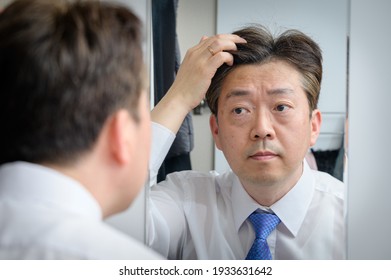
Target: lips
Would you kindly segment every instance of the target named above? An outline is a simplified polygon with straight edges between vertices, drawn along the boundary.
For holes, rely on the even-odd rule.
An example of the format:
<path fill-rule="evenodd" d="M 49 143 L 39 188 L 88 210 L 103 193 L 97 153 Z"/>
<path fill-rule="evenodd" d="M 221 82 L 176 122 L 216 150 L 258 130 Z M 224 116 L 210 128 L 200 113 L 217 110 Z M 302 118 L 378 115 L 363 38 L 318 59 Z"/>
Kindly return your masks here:
<path fill-rule="evenodd" d="M 251 155 L 250 154 L 250 158 L 254 159 L 255 160 L 269 160 L 274 158 L 278 155 L 270 151 L 260 151 L 255 153 Z"/>

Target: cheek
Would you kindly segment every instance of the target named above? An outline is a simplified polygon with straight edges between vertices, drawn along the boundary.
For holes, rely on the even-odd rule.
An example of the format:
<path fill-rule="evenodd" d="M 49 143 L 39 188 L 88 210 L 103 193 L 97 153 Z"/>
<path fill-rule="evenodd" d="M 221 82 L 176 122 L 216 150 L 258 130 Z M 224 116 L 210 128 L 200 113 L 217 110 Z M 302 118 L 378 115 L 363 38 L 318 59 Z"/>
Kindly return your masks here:
<path fill-rule="evenodd" d="M 294 149 L 300 146 L 308 146 L 311 138 L 311 127 L 309 123 L 308 119 L 301 118 L 297 118 L 289 121 L 290 122 L 282 123 L 280 122 L 279 124 L 274 126 L 276 137 L 287 149 Z"/>
<path fill-rule="evenodd" d="M 234 128 L 236 129 L 229 128 L 231 129 L 226 129 L 222 128 L 224 129 L 220 129 L 220 136 L 219 134 L 220 140 L 219 138 L 221 148 L 226 151 L 226 152 L 231 154 L 236 152 L 248 142 L 248 134 L 245 129 L 240 129 Z"/>

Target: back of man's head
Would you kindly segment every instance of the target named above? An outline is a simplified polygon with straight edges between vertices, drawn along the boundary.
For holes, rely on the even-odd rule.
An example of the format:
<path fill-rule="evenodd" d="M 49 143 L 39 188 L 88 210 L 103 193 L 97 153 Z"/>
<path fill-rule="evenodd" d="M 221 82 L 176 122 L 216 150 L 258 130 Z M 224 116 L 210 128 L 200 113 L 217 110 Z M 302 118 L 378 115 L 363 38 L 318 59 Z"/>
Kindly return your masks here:
<path fill-rule="evenodd" d="M 21 0 L 13 3 L 0 14 L 0 126 L 2 130 L 0 164 L 19 160 L 37 163 L 68 164 L 92 149 L 106 120 L 118 109 L 127 108 L 135 119 L 138 119 L 137 105 L 143 85 L 142 73 L 141 24 L 138 18 L 127 8 L 97 1 L 70 2 L 55 0 Z"/>

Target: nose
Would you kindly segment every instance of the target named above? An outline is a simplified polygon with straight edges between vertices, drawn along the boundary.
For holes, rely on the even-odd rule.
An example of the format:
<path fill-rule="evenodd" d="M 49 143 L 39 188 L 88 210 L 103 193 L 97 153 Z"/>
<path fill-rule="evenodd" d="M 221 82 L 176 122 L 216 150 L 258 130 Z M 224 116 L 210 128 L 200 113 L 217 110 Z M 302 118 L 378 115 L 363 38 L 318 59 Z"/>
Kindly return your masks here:
<path fill-rule="evenodd" d="M 268 114 L 264 113 L 258 113 L 254 119 L 254 122 L 252 126 L 251 134 L 250 136 L 252 140 L 262 140 L 267 139 L 272 140 L 275 136 L 275 132 L 272 123 L 272 119 Z"/>

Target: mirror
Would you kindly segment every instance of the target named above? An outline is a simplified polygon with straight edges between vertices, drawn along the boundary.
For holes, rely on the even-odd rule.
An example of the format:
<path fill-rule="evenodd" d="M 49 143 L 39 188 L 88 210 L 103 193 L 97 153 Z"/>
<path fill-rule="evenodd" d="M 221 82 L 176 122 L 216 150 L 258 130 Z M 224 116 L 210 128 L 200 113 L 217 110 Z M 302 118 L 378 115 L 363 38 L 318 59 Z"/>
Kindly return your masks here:
<path fill-rule="evenodd" d="M 260 0 L 244 0 L 239 3 L 234 0 L 201 1 L 181 0 L 178 7 L 177 33 L 183 59 L 188 48 L 196 45 L 203 35 L 211 35 L 223 33 L 228 33 L 252 23 L 260 23 L 267 26 L 271 31 L 278 34 L 287 29 L 299 29 L 314 39 L 321 47 L 323 54 L 323 72 L 322 87 L 318 105 L 323 117 L 320 136 L 312 150 L 317 169 L 328 173 L 341 180 L 346 181 L 347 175 L 345 171 L 345 151 L 344 146 L 347 109 L 348 67 L 349 12 L 350 4 L 349 0 L 316 1 L 306 0 L 276 0 L 272 1 Z M 199 115 L 193 113 L 194 133 L 195 146 L 191 156 L 193 169 L 206 172 L 214 170 L 221 174 L 230 168 L 221 152 L 215 146 L 209 128 L 209 118 L 210 112 L 204 107 L 204 113 Z M 199 15 L 203 15 L 201 21 Z"/>
<path fill-rule="evenodd" d="M 317 1 L 301 0 L 293 1 L 283 0 L 267 1 L 243 0 L 239 6 L 237 1 L 231 0 L 218 0 L 212 3 L 208 1 L 189 1 L 183 0 L 179 2 L 177 30 L 180 48 L 183 57 L 187 49 L 195 45 L 203 35 L 210 35 L 224 33 L 228 33 L 252 23 L 260 23 L 266 26 L 277 35 L 287 29 L 299 29 L 314 39 L 321 47 L 323 54 L 323 77 L 319 103 L 318 105 L 323 117 L 320 135 L 316 144 L 312 150 L 312 155 L 315 159 L 316 164 L 314 168 L 326 172 L 344 182 L 347 175 L 345 165 L 345 128 L 347 112 L 349 20 L 350 4 L 349 0 L 341 1 Z M 209 129 L 209 118 L 210 112 L 204 108 L 204 113 L 193 115 L 195 147 L 191 155 L 193 169 L 207 172 L 214 169 L 219 173 L 225 172 L 229 167 L 223 155 L 214 145 Z M 199 14 L 203 14 L 202 21 L 199 20 Z M 342 220 L 346 216 L 340 216 Z"/>

